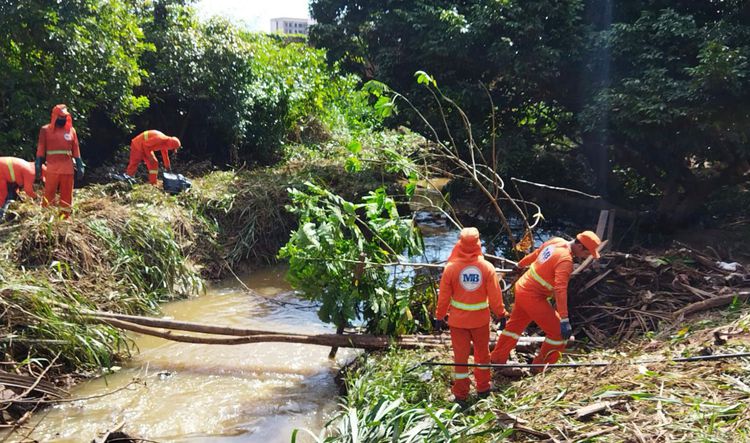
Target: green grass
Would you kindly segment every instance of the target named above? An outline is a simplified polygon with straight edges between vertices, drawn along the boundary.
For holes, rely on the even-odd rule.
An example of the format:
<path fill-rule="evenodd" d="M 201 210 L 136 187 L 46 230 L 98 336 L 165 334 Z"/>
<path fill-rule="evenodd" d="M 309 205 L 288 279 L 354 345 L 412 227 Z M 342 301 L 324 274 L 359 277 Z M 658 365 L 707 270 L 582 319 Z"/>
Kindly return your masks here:
<path fill-rule="evenodd" d="M 315 438 L 325 442 L 446 441 L 464 442 L 509 440 L 528 442 L 544 440 L 543 435 L 562 441 L 593 442 L 629 441 L 638 435 L 638 441 L 725 442 L 749 441 L 750 432 L 750 358 L 689 363 L 616 364 L 605 368 L 555 369 L 542 374 L 513 380 L 496 375 L 492 396 L 484 400 L 470 399 L 470 407 L 460 412 L 449 403 L 450 367 L 416 367 L 418 363 L 436 356 L 434 352 L 396 350 L 363 358 L 344 377 L 347 393 L 340 411 Z M 616 349 L 604 349 L 582 354 L 576 350 L 576 361 L 626 361 L 699 354 L 709 347 L 716 353 L 747 352 L 750 348 L 750 309 L 746 306 L 740 309 L 733 307 L 727 320 L 727 310 L 714 312 L 686 323 L 666 327 L 653 336 L 634 343 L 624 343 Z M 585 418 L 575 419 L 575 411 L 604 401 L 613 402 L 607 409 Z M 722 345 L 714 343 L 716 330 L 732 333 Z M 691 332 L 677 342 L 670 339 L 682 328 Z M 450 361 L 451 355 L 447 352 L 437 355 L 438 361 Z"/>

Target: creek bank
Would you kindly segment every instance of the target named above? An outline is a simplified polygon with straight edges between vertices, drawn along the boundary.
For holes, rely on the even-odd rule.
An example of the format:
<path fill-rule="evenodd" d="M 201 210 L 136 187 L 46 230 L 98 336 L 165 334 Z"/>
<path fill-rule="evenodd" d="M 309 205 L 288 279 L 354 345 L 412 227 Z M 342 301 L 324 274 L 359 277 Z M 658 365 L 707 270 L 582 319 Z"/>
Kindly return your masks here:
<path fill-rule="evenodd" d="M 611 366 L 551 369 L 535 377 L 524 371 L 513 378 L 494 373 L 492 394 L 484 400 L 470 395 L 467 409 L 461 410 L 450 401 L 451 367 L 419 367 L 420 363 L 429 360 L 451 362 L 451 352 L 395 350 L 362 356 L 344 373 L 342 380 L 343 408 L 322 433 L 330 443 L 346 442 L 351 429 L 357 429 L 364 442 L 376 436 L 388 438 L 410 431 L 409 435 L 435 442 L 480 442 L 507 438 L 511 441 L 627 441 L 637 434 L 640 441 L 672 440 L 677 441 L 744 441 L 750 434 L 750 358 L 684 363 L 672 363 L 663 359 L 686 356 L 750 352 L 750 307 L 746 304 L 700 314 L 683 321 L 663 324 L 659 330 L 611 347 L 594 347 L 584 342 L 577 343 L 563 361 L 613 361 Z M 531 362 L 534 353 L 516 352 L 514 360 Z M 633 364 L 629 361 L 659 360 L 655 363 Z"/>
<path fill-rule="evenodd" d="M 90 323 L 75 310 L 97 309 L 127 314 L 156 314 L 160 303 L 204 292 L 204 279 L 214 280 L 236 272 L 242 267 L 274 262 L 277 250 L 287 239 L 295 222 L 283 208 L 288 202 L 287 189 L 313 180 L 324 183 L 343 195 L 354 198 L 382 185 L 394 182 L 388 174 L 378 171 L 349 174 L 333 162 L 319 162 L 302 165 L 289 164 L 272 169 L 216 172 L 194 179 L 192 191 L 173 197 L 150 185 L 136 185 L 131 189 L 120 183 L 93 185 L 76 191 L 75 214 L 70 220 L 57 220 L 52 212 L 25 201 L 15 206 L 12 222 L 1 226 L 0 253 L 0 291 L 4 311 L 1 331 L 4 369 L 27 377 L 31 386 L 41 373 L 43 378 L 61 387 L 66 387 L 116 365 L 130 354 L 131 344 L 118 329 Z M 29 407 L 16 402 L 18 414 L 3 416 L 5 425 L 12 426 L 22 420 Z M 64 313 L 55 305 L 61 302 L 73 308 Z M 11 388 L 15 395 L 23 394 L 24 388 Z"/>

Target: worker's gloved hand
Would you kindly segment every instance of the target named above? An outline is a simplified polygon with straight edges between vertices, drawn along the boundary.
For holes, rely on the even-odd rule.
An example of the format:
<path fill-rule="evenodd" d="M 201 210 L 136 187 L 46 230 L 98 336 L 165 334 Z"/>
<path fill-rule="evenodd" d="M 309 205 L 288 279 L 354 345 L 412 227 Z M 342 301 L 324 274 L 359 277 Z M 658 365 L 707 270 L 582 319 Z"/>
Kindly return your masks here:
<path fill-rule="evenodd" d="M 508 316 L 507 312 L 504 312 L 500 317 L 496 323 L 497 325 L 497 330 L 504 330 L 506 326 Z"/>
<path fill-rule="evenodd" d="M 563 339 L 567 340 L 571 337 L 572 333 L 572 328 L 571 326 L 568 318 L 562 318 L 560 324 L 561 330 L 561 334 L 563 338 Z"/>
<path fill-rule="evenodd" d="M 35 162 L 35 180 L 40 180 L 42 175 L 42 166 L 44 162 L 45 158 L 43 157 L 36 157 Z"/>
<path fill-rule="evenodd" d="M 432 322 L 433 330 L 438 331 L 442 331 L 447 329 L 448 327 L 447 323 L 445 319 L 432 319 Z"/>
<path fill-rule="evenodd" d="M 80 180 L 83 178 L 85 170 L 85 165 L 80 157 L 79 158 L 75 158 L 76 180 Z"/>

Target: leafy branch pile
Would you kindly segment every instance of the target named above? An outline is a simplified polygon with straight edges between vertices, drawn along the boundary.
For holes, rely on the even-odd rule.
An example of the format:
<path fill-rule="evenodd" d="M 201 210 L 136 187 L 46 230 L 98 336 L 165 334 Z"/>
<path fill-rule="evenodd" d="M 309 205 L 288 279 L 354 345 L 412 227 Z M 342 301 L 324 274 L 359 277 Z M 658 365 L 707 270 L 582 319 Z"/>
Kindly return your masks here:
<path fill-rule="evenodd" d="M 750 275 L 740 265 L 733 271 L 720 268 L 716 257 L 710 257 L 696 251 L 681 248 L 672 250 L 661 256 L 615 253 L 605 253 L 599 265 L 585 270 L 571 282 L 570 293 L 576 295 L 570 298 L 570 309 L 573 323 L 595 344 L 601 346 L 633 339 L 646 333 L 658 330 L 660 323 L 669 322 L 699 311 L 740 302 L 750 297 Z"/>

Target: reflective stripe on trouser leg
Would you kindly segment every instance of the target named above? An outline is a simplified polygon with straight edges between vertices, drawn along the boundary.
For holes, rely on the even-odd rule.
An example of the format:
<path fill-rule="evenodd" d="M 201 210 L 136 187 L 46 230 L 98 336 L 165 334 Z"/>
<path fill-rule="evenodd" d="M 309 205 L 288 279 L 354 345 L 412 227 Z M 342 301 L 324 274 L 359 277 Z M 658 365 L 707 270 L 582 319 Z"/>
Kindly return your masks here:
<path fill-rule="evenodd" d="M 138 167 L 140 163 L 143 159 L 142 153 L 139 148 L 131 145 L 130 157 L 128 165 L 126 169 L 126 174 L 130 176 L 135 176 Z"/>
<path fill-rule="evenodd" d="M 61 174 L 46 172 L 46 179 L 44 183 L 44 193 L 42 201 L 42 206 L 45 207 L 50 205 L 54 205 L 56 201 L 57 192 L 60 182 Z"/>
<path fill-rule="evenodd" d="M 471 333 L 469 329 L 450 327 L 450 333 L 455 363 L 463 364 L 468 363 L 468 359 L 471 351 Z M 469 367 L 463 367 L 454 367 L 454 379 L 452 383 L 451 390 L 454 395 L 457 399 L 467 399 L 470 390 Z"/>
<path fill-rule="evenodd" d="M 156 185 L 157 181 L 158 167 L 158 161 L 150 155 L 146 155 L 144 158 L 144 162 L 145 162 L 148 169 L 149 175 L 149 183 Z"/>
<path fill-rule="evenodd" d="M 516 294 L 516 302 L 512 311 L 509 319 L 504 330 L 500 333 L 495 347 L 491 354 L 491 363 L 503 364 L 506 363 L 512 350 L 523 332 L 530 322 L 530 318 L 522 302 L 523 297 L 522 294 Z"/>
<path fill-rule="evenodd" d="M 532 319 L 545 332 L 545 340 L 539 352 L 533 361 L 534 364 L 551 364 L 558 361 L 565 347 L 565 341 L 562 337 L 560 327 L 560 320 L 558 315 L 554 308 L 545 300 L 541 299 L 535 299 L 534 304 Z"/>
<path fill-rule="evenodd" d="M 485 364 L 490 363 L 489 344 L 490 330 L 489 323 L 487 325 L 477 328 L 470 329 L 471 337 L 473 343 L 474 353 L 474 362 L 480 364 Z M 477 392 L 482 392 L 489 391 L 491 387 L 491 372 L 489 368 L 474 368 L 474 374 Z"/>
<path fill-rule="evenodd" d="M 60 176 L 60 209 L 63 217 L 68 218 L 72 210 L 73 189 L 74 183 L 74 174 L 65 174 Z"/>

